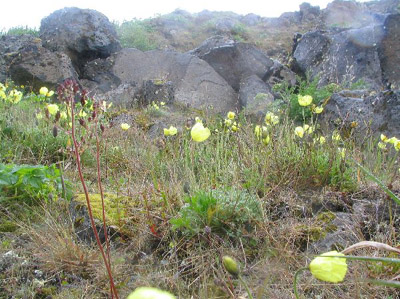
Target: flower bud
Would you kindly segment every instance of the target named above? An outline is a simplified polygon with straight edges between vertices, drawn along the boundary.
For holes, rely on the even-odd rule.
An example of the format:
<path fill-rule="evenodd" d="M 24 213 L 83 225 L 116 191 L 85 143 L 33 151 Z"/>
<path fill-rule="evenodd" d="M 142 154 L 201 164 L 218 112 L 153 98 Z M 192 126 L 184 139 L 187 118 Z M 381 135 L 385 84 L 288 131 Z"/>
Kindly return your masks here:
<path fill-rule="evenodd" d="M 79 121 L 80 125 L 85 128 L 86 128 L 86 124 L 84 120 L 85 119 L 80 118 Z"/>
<path fill-rule="evenodd" d="M 55 116 L 55 121 L 58 122 L 61 116 L 61 112 L 58 110 Z"/>
<path fill-rule="evenodd" d="M 100 128 L 102 133 L 104 133 L 105 129 L 104 125 L 102 124 L 100 124 Z"/>
<path fill-rule="evenodd" d="M 239 274 L 239 267 L 236 261 L 230 257 L 228 256 L 223 256 L 222 261 L 225 268 L 230 274 L 235 275 L 235 276 Z"/>
<path fill-rule="evenodd" d="M 54 137 L 57 137 L 58 133 L 58 130 L 56 126 L 54 126 L 52 130 L 52 133 Z"/>

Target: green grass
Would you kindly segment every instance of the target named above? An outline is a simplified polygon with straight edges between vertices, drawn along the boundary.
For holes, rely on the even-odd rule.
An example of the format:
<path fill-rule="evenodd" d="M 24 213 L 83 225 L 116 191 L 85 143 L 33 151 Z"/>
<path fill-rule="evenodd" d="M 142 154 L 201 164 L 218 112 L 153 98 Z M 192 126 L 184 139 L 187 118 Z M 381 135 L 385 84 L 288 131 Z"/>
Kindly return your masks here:
<path fill-rule="evenodd" d="M 352 159 L 367 167 L 383 185 L 398 183 L 397 153 L 392 146 L 383 151 L 377 147 L 378 139 L 373 137 L 358 140 L 351 134 L 335 141 L 331 137 L 332 133 L 319 130 L 316 115 L 312 114 L 303 119 L 303 112 L 284 105 L 274 111 L 279 118 L 279 124 L 251 123 L 241 113 L 234 118 L 239 128 L 236 133 L 224 124 L 223 117 L 187 110 L 183 112 L 165 108 L 162 113 L 155 114 L 138 107 L 127 112 L 132 120 L 130 129 L 123 131 L 119 125 L 106 129 L 100 142 L 103 184 L 105 192 L 112 193 L 109 200 L 124 198 L 111 204 L 118 210 L 114 229 L 124 226 L 113 241 L 112 258 L 116 260 L 115 275 L 121 296 L 125 296 L 138 285 L 150 285 L 166 289 L 182 298 L 198 297 L 202 298 L 229 297 L 228 289 L 236 295 L 242 294 L 236 280 L 230 281 L 222 267 L 220 257 L 230 255 L 239 261 L 247 272 L 243 277 L 250 289 L 274 298 L 283 294 L 288 297 L 292 296 L 291 284 L 295 270 L 307 263 L 308 258 L 305 250 L 312 242 L 325 236 L 328 232 L 311 210 L 311 203 L 316 197 L 326 201 L 335 193 L 348 199 L 373 186 Z M 24 215 L 19 208 L 17 220 L 6 206 L 0 204 L 0 212 L 12 220 L 2 221 L 5 230 L 17 234 L 22 231 L 29 231 L 29 244 L 39 266 L 50 277 L 56 273 L 70 286 L 69 291 L 58 284 L 57 298 L 67 298 L 78 286 L 81 297 L 82 284 L 86 285 L 89 298 L 105 297 L 107 293 L 107 280 L 98 257 L 92 247 L 83 246 L 74 234 L 68 208 L 60 203 L 44 203 L 46 212 L 44 217 L 42 207 L 29 207 L 42 218 Z M 37 119 L 36 115 L 44 110 L 47 103 L 39 100 L 36 95 L 26 95 L 16 105 L 0 101 L 0 163 L 39 164 L 45 169 L 53 163 L 62 162 L 66 167 L 64 177 L 74 183 L 78 182 L 66 121 L 55 121 L 55 117 Z M 384 290 L 357 282 L 343 286 L 314 285 L 308 281 L 301 281 L 301 287 L 307 296 L 347 297 L 358 292 L 363 295 L 391 295 L 390 289 Z M 90 192 L 96 192 L 95 145 L 89 134 L 79 126 L 77 134 L 86 140 L 82 152 L 83 172 Z M 186 129 L 186 119 L 200 116 L 212 134 L 205 142 L 197 143 L 190 138 L 190 126 Z M 178 127 L 178 135 L 149 137 L 141 120 L 151 123 L 158 121 Z M 313 82 L 301 83 L 298 90 L 285 90 L 287 99 L 296 98 L 299 90 L 316 98 L 324 99 L 332 90 L 319 90 Z M 294 129 L 304 123 L 317 126 L 312 133 L 307 133 L 301 138 L 295 135 Z M 266 126 L 270 143 L 266 144 L 253 133 L 256 125 Z M 5 251 L 14 248 L 9 236 L 3 239 L 0 234 L 1 250 Z M 15 295 L 24 288 L 33 294 L 40 291 L 23 284 L 17 289 L 3 288 Z M 370 271 L 361 265 L 351 275 L 363 277 Z M 397 235 L 387 234 L 378 237 L 392 243 L 399 242 Z M 14 272 L 6 268 L 7 275 L 24 278 L 25 271 Z M 391 223 L 385 223 L 390 231 L 397 229 L 389 226 L 399 217 L 393 212 Z M 52 133 L 55 124 L 59 129 L 56 138 Z M 72 190 L 77 194 L 83 193 L 76 185 Z M 90 116 L 90 102 L 84 109 Z M 321 136 L 325 136 L 325 143 L 318 142 Z M 75 273 L 82 275 L 79 280 L 74 278 Z M 115 109 L 110 115 L 120 115 Z M 339 148 L 346 148 L 344 156 Z M 24 224 L 24 217 L 31 220 Z M 385 276 L 384 272 L 373 275 Z M 136 280 L 131 280 L 133 272 Z M 44 240 L 43 230 L 48 241 Z"/>

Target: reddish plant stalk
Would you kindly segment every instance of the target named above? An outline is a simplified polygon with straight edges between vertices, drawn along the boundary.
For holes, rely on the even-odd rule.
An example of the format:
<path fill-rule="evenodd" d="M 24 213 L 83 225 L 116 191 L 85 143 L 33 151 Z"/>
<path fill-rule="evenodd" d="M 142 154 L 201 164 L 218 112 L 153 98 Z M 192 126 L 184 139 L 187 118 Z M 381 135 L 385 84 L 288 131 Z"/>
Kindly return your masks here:
<path fill-rule="evenodd" d="M 110 268 L 111 268 L 110 247 L 108 236 L 108 234 L 106 224 L 106 216 L 105 212 L 104 195 L 102 185 L 101 177 L 100 158 L 100 150 L 98 133 L 98 129 L 97 125 L 98 125 L 97 119 L 96 118 L 95 125 L 96 149 L 97 172 L 98 183 L 98 187 L 100 192 L 101 198 L 102 208 L 103 228 L 105 236 L 106 246 L 106 252 Z M 112 288 L 111 285 L 111 280 L 110 283 L 110 288 Z"/>
<path fill-rule="evenodd" d="M 74 148 L 74 152 L 76 157 L 77 165 L 79 176 L 84 192 L 88 209 L 89 218 L 91 223 L 92 229 L 94 233 L 96 241 L 100 251 L 105 264 L 110 283 L 111 295 L 117 299 L 119 298 L 114 282 L 110 265 L 108 261 L 106 256 L 98 234 L 94 221 L 91 206 L 88 190 L 85 182 L 83 177 L 80 159 L 80 155 L 78 149 L 78 144 L 75 137 L 75 131 L 74 100 L 71 96 L 69 100 L 71 107 L 71 113 L 72 131 L 71 135 L 73 142 Z M 104 205 L 103 210 L 104 212 Z"/>

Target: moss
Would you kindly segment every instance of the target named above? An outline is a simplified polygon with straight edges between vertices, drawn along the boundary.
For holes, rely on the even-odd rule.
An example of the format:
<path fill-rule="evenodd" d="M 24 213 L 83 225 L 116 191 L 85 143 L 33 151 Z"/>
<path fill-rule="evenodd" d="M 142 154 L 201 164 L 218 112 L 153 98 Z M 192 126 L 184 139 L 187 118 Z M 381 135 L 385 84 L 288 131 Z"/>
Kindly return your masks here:
<path fill-rule="evenodd" d="M 17 224 L 14 223 L 10 221 L 5 221 L 1 223 L 0 224 L 0 232 L 4 233 L 5 232 L 13 232 L 17 230 L 18 228 Z"/>
<path fill-rule="evenodd" d="M 327 211 L 329 212 L 324 212 L 319 214 L 316 218 L 318 221 L 323 223 L 324 224 L 328 224 L 332 222 L 336 217 L 336 216 L 333 212 Z"/>
<path fill-rule="evenodd" d="M 325 238 L 327 234 L 327 232 L 325 228 L 321 226 L 311 226 L 305 225 L 301 224 L 303 225 L 298 225 L 296 228 L 296 230 L 301 232 L 302 234 L 306 239 L 314 242 L 319 240 Z"/>
<path fill-rule="evenodd" d="M 34 297 L 36 299 L 46 298 L 50 298 L 56 294 L 57 292 L 57 287 L 55 286 L 48 286 L 50 287 L 46 287 L 40 288 Z"/>
<path fill-rule="evenodd" d="M 108 193 L 104 193 L 104 200 L 105 208 L 107 223 L 114 226 L 121 227 L 121 222 L 125 216 L 126 204 L 129 198 L 128 197 L 118 196 L 114 194 Z M 90 199 L 94 218 L 101 220 L 102 218 L 102 205 L 101 198 L 100 194 L 90 194 Z M 78 194 L 74 200 L 86 206 L 86 199 L 84 194 Z"/>

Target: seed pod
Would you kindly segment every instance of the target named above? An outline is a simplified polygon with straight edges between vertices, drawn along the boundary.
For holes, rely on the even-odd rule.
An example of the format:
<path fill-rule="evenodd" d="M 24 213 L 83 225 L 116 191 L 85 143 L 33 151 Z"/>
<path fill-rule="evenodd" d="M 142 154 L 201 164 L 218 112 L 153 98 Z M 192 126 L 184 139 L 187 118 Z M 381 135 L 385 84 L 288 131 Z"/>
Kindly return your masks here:
<path fill-rule="evenodd" d="M 96 111 L 95 109 L 92 113 L 92 118 L 95 119 L 97 114 L 96 115 Z"/>
<path fill-rule="evenodd" d="M 57 137 L 58 133 L 58 130 L 56 126 L 54 126 L 52 130 L 52 133 L 54 137 Z"/>
<path fill-rule="evenodd" d="M 85 128 L 86 128 L 86 124 L 84 120 L 85 119 L 80 118 L 79 121 L 80 125 Z"/>
<path fill-rule="evenodd" d="M 225 268 L 230 274 L 235 275 L 235 276 L 239 274 L 239 267 L 236 261 L 230 257 L 228 256 L 223 256 L 222 261 Z"/>
<path fill-rule="evenodd" d="M 60 118 L 61 115 L 59 110 L 58 110 L 55 116 L 55 121 L 58 122 Z"/>
<path fill-rule="evenodd" d="M 100 128 L 102 133 L 104 133 L 105 129 L 104 125 L 102 124 L 100 124 Z"/>

